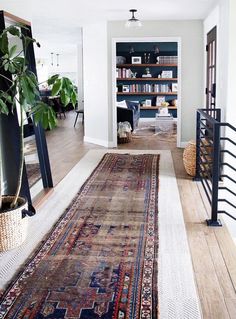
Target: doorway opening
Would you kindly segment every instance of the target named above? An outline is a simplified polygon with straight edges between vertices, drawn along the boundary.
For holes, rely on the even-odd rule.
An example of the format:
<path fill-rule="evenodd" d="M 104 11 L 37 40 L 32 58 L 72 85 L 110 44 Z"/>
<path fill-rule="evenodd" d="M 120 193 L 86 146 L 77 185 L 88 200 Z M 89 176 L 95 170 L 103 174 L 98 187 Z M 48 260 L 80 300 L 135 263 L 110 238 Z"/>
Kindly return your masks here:
<path fill-rule="evenodd" d="M 117 133 L 116 129 L 117 125 L 120 121 L 129 121 L 132 129 L 132 136 L 136 139 L 143 135 L 144 138 L 152 135 L 168 142 L 168 139 L 174 140 L 175 145 L 180 146 L 181 97 L 180 90 L 181 77 L 180 52 L 180 38 L 144 38 L 126 39 L 122 38 L 113 40 L 113 117 L 113 137 L 115 142 Z M 133 116 L 127 115 L 133 112 Z"/>

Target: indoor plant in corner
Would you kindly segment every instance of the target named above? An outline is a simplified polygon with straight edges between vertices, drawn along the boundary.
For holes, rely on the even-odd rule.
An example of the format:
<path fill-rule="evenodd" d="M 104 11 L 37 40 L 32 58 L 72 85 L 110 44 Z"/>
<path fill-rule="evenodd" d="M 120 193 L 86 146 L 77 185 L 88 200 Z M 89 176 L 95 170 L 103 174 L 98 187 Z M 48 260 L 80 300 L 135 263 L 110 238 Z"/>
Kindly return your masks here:
<path fill-rule="evenodd" d="M 0 115 L 2 119 L 12 113 L 17 111 L 19 122 L 19 126 L 20 134 L 18 134 L 20 141 L 20 159 L 17 185 L 15 194 L 3 195 L 1 190 L 2 180 L 2 169 L 1 152 L 0 155 L 0 251 L 8 250 L 16 247 L 22 244 L 26 237 L 27 221 L 26 215 L 32 215 L 32 212 L 28 212 L 27 207 L 27 199 L 20 197 L 22 182 L 24 162 L 24 133 L 23 129 L 24 121 L 24 114 L 33 117 L 36 124 L 41 123 L 44 129 L 51 129 L 55 127 L 57 122 L 55 113 L 51 107 L 40 100 L 40 97 L 37 78 L 34 73 L 29 70 L 25 56 L 28 48 L 33 43 L 39 44 L 33 39 L 25 35 L 22 31 L 27 27 L 20 25 L 11 26 L 3 30 L 0 35 L 0 75 L 1 83 L 5 82 L 7 89 L 0 88 Z M 67 78 L 54 75 L 48 79 L 47 84 L 52 87 L 52 96 L 60 95 L 61 102 L 65 106 L 71 103 L 75 106 L 77 98 L 73 83 Z M 24 50 L 17 52 L 17 45 L 10 46 L 8 36 L 15 37 L 22 42 Z"/>

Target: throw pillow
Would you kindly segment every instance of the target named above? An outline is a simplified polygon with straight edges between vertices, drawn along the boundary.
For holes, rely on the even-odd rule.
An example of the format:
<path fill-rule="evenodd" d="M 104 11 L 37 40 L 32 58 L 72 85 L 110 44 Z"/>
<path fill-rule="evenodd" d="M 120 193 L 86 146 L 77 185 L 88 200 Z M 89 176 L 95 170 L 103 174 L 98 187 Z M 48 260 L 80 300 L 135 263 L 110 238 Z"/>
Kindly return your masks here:
<path fill-rule="evenodd" d="M 138 110 L 139 104 L 138 102 L 134 102 L 126 100 L 127 108 L 130 109 L 135 110 L 133 111 Z"/>
<path fill-rule="evenodd" d="M 117 102 L 119 101 L 116 102 L 117 107 L 127 108 L 127 105 L 125 100 L 121 101 Z"/>

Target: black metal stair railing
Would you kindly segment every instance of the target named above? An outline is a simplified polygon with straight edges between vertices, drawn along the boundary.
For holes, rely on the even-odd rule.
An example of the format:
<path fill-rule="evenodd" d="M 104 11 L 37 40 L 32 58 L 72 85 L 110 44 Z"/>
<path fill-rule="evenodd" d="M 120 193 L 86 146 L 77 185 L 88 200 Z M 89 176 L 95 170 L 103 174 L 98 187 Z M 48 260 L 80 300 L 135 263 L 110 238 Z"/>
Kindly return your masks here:
<path fill-rule="evenodd" d="M 236 155 L 230 150 L 225 148 L 225 144 L 231 144 L 234 148 L 236 144 L 230 137 L 225 135 L 225 128 L 228 128 L 235 136 L 236 141 L 236 128 L 230 124 L 221 122 L 221 109 L 198 109 L 197 114 L 196 143 L 196 180 L 200 180 L 205 192 L 211 207 L 211 218 L 207 220 L 207 226 L 222 226 L 221 222 L 218 217 L 218 214 L 225 214 L 235 220 L 236 218 L 233 214 L 225 210 L 219 210 L 219 203 L 225 203 L 229 207 L 236 209 L 236 194 L 233 187 L 223 186 L 220 183 L 227 180 L 234 185 L 236 190 L 236 179 L 226 173 L 226 168 L 236 173 Z M 226 198 L 219 198 L 219 195 L 224 191 L 235 197 L 235 202 L 232 201 Z M 226 155 L 234 160 L 235 160 L 235 167 L 229 163 L 225 161 Z"/>

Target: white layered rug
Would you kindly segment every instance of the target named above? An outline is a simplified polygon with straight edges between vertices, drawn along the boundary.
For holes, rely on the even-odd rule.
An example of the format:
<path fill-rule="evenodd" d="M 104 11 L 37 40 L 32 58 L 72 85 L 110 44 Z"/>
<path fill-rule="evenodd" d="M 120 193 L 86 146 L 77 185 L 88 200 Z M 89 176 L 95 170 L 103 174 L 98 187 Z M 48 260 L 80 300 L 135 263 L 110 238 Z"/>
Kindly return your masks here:
<path fill-rule="evenodd" d="M 160 169 L 159 176 L 160 180 L 159 193 L 159 236 L 158 279 L 159 313 L 160 319 L 198 319 L 202 318 L 194 278 L 191 260 L 183 217 L 180 199 L 170 151 L 136 150 L 104 150 L 90 150 L 60 183 L 56 186 L 54 190 L 41 206 L 37 208 L 37 214 L 29 220 L 29 230 L 26 242 L 21 247 L 5 253 L 0 253 L 0 289 L 3 289 L 11 279 L 19 268 L 27 259 L 44 236 L 51 228 L 69 204 L 82 185 L 92 172 L 106 152 L 140 154 L 138 153 L 160 154 Z"/>

